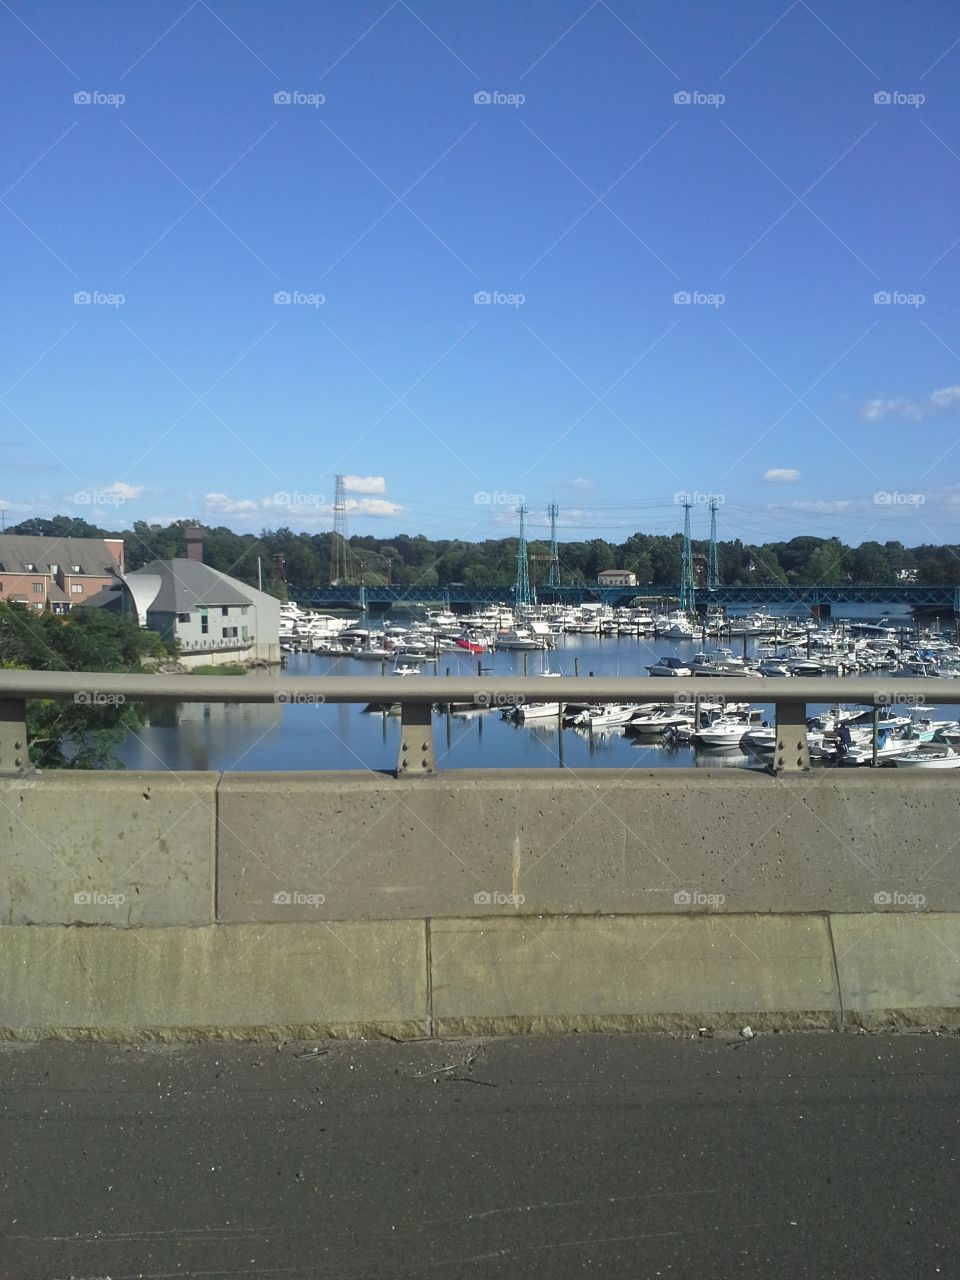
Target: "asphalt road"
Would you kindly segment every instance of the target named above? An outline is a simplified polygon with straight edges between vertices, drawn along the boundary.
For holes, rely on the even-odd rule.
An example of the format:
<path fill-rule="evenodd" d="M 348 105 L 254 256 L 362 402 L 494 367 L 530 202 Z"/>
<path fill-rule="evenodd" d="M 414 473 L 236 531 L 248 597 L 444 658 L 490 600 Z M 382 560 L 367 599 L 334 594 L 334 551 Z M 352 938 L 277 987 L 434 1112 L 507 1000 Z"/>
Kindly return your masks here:
<path fill-rule="evenodd" d="M 464 1042 L 342 1043 L 305 1058 L 301 1046 L 98 1047 L 62 1045 L 0 1048 L 0 1274 L 6 1280 L 166 1277 L 380 1280 L 396 1277 L 736 1277 L 929 1277 L 960 1272 L 958 1125 L 960 1121 L 960 1040 L 951 1036 L 760 1035 L 750 1041 L 588 1036 Z"/>

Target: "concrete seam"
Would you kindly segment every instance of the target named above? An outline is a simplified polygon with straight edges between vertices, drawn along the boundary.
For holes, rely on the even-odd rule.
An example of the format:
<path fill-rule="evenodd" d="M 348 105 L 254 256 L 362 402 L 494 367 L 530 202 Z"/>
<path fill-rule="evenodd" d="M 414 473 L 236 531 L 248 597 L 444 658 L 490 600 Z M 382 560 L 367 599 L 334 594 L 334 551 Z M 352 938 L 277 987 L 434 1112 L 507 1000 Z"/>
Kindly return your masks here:
<path fill-rule="evenodd" d="M 436 1026 L 434 1016 L 432 960 L 432 939 L 431 920 L 428 916 L 424 922 L 425 928 L 426 996 L 426 1029 L 427 1037 L 436 1037 Z"/>
<path fill-rule="evenodd" d="M 225 775 L 221 772 L 218 777 L 214 792 L 213 804 L 214 824 L 213 853 L 213 918 L 217 924 L 221 923 L 219 891 L 220 883 L 220 787 Z"/>
<path fill-rule="evenodd" d="M 839 966 L 834 935 L 832 927 L 832 913 L 826 913 L 826 921 L 829 943 L 832 969 L 837 992 L 838 1018 L 838 1030 L 843 1032 L 845 1024 L 845 1014 L 843 1004 L 842 987 L 840 979 Z"/>

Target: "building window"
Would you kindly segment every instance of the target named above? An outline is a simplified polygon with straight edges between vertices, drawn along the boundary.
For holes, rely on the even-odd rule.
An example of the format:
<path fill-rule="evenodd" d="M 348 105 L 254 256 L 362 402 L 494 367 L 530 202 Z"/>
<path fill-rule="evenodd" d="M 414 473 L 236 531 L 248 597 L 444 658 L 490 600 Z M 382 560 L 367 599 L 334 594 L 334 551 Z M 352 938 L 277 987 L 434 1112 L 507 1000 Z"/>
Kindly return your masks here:
<path fill-rule="evenodd" d="M 27 562 L 24 566 L 25 572 L 36 572 L 36 564 Z"/>
<path fill-rule="evenodd" d="M 82 584 L 71 584 L 71 592 L 75 594 L 83 593 L 84 588 Z"/>
<path fill-rule="evenodd" d="M 34 582 L 32 585 L 33 590 L 36 594 L 38 592 L 42 593 L 44 589 L 44 584 L 41 582 Z"/>
<path fill-rule="evenodd" d="M 71 565 L 71 573 L 82 573 L 82 568 L 80 564 Z"/>
<path fill-rule="evenodd" d="M 221 612 L 222 616 L 226 617 L 229 613 L 229 606 L 221 606 Z"/>
<path fill-rule="evenodd" d="M 201 633 L 205 635 L 209 633 L 209 622 L 208 617 L 205 611 L 203 611 L 200 618 L 201 628 Z"/>
<path fill-rule="evenodd" d="M 222 636 L 225 638 L 236 638 L 238 634 L 238 630 L 237 627 L 222 627 Z"/>
<path fill-rule="evenodd" d="M 190 613 L 181 613 L 177 615 L 177 621 L 184 624 L 189 623 L 190 619 Z"/>

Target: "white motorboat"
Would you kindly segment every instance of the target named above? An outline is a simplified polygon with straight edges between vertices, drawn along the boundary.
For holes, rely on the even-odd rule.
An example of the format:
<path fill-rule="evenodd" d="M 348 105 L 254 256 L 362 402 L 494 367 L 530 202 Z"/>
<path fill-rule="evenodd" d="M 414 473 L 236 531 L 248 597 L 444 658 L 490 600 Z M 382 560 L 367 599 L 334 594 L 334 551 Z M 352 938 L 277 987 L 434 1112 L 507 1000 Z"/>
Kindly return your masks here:
<path fill-rule="evenodd" d="M 740 749 L 741 742 L 746 732 L 766 727 L 761 723 L 762 712 L 758 709 L 753 709 L 745 715 L 723 716 L 700 728 L 692 735 L 692 740 L 698 745 L 711 748 L 733 748 Z"/>
<path fill-rule="evenodd" d="M 654 709 L 639 708 L 626 724 L 627 729 L 631 734 L 654 736 L 672 727 L 682 724 L 693 725 L 694 713 L 693 704 L 664 704 Z"/>
<path fill-rule="evenodd" d="M 564 704 L 557 702 L 537 702 L 520 704 L 504 712 L 504 717 L 512 719 L 517 723 L 522 724 L 549 719 L 557 719 L 561 716 Z M 560 672 L 541 672 L 542 678 L 559 678 Z"/>
<path fill-rule="evenodd" d="M 673 656 L 660 657 L 656 663 L 646 666 L 647 673 L 652 677 L 689 677 L 692 673 L 690 667 L 680 658 Z"/>
<path fill-rule="evenodd" d="M 623 727 L 631 718 L 637 709 L 636 704 L 622 704 L 610 703 L 588 708 L 577 715 L 573 721 L 575 725 L 588 728 L 592 731 L 597 731 Z"/>
<path fill-rule="evenodd" d="M 497 638 L 495 647 L 499 650 L 510 650 L 531 651 L 542 650 L 547 647 L 546 639 L 542 636 L 536 636 L 528 629 L 519 627 L 503 632 Z"/>
<path fill-rule="evenodd" d="M 685 613 L 673 613 L 662 616 L 655 624 L 655 630 L 658 635 L 668 638 L 681 639 L 691 639 L 696 633 L 696 629 Z"/>
<path fill-rule="evenodd" d="M 891 763 L 898 768 L 952 769 L 960 767 L 960 754 L 946 743 L 931 743 L 920 744 L 915 750 L 895 756 Z"/>

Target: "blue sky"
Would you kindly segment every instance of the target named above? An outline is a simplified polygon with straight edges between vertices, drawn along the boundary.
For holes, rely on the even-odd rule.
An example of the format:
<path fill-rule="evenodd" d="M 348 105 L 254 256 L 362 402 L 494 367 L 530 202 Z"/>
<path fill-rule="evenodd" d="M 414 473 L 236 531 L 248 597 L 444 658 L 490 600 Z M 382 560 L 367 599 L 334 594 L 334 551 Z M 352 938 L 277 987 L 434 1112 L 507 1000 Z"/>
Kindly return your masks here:
<path fill-rule="evenodd" d="M 334 2 L 12 3 L 0 7 L 5 64 L 0 266 L 6 338 L 0 358 L 0 493 L 8 524 L 31 514 L 75 513 L 107 526 L 191 516 L 241 529 L 330 527 L 335 474 L 348 475 L 351 531 L 479 538 L 511 532 L 515 497 L 525 498 L 534 530 L 556 500 L 563 538 L 679 529 L 678 493 L 720 494 L 720 535 L 752 541 L 803 534 L 955 543 L 960 512 L 960 336 L 956 304 L 960 263 L 960 11 L 947 2 L 609 3 Z M 706 533 L 705 505 L 696 504 L 694 533 Z"/>

